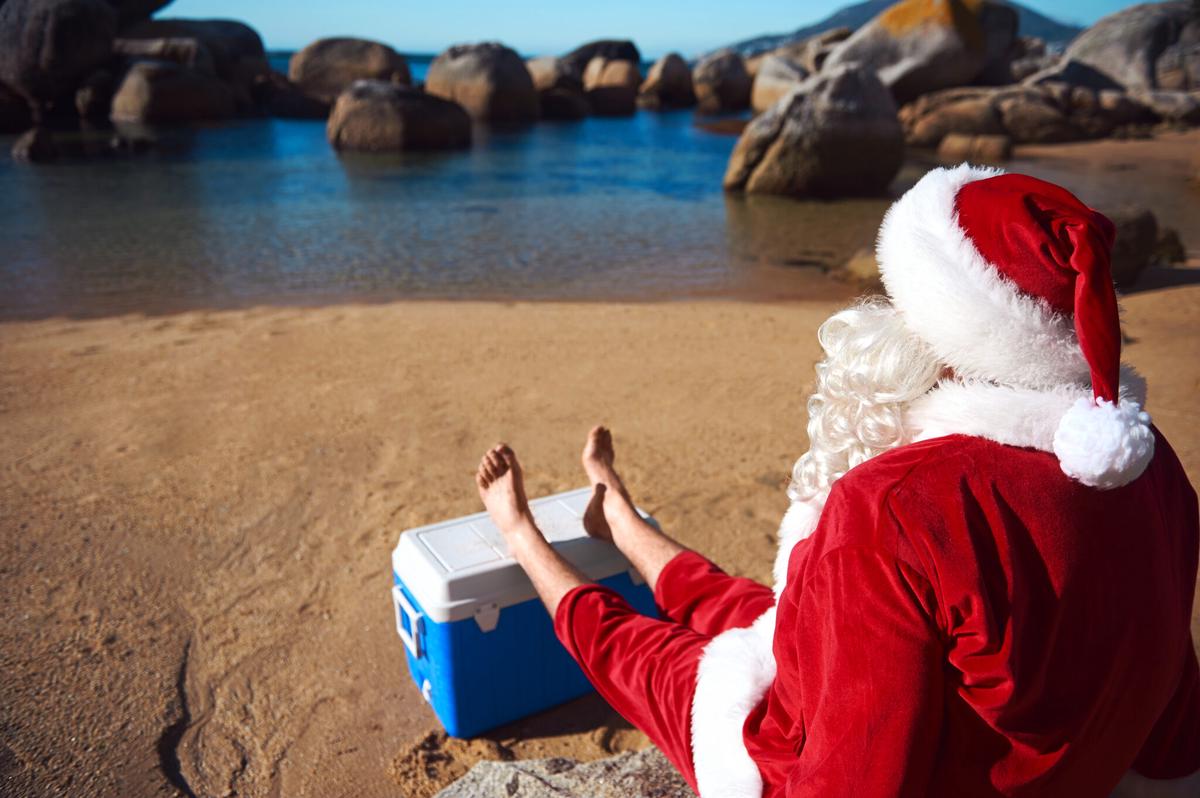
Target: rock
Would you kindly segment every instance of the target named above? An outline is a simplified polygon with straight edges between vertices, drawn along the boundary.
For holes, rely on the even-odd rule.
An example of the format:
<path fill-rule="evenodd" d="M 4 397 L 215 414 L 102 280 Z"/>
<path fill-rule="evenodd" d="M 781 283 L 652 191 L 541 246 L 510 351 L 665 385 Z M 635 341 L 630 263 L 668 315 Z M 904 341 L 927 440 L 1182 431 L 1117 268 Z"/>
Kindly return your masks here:
<path fill-rule="evenodd" d="M 623 116 L 632 115 L 636 109 L 636 100 L 641 77 L 636 63 L 625 60 L 611 60 L 598 55 L 590 61 L 584 73 L 583 82 L 587 98 L 593 113 L 606 116 Z"/>
<path fill-rule="evenodd" d="M 806 196 L 837 196 L 883 192 L 899 170 L 904 154 L 903 132 L 890 94 L 872 70 L 850 66 L 828 68 L 800 85 L 745 128 L 732 154 L 724 180 L 726 190 Z"/>
<path fill-rule="evenodd" d="M 469 146 L 471 139 L 471 119 L 466 110 L 458 103 L 425 93 L 417 89 L 379 80 L 361 80 L 354 83 L 339 95 L 327 122 L 327 138 L 336 151 L 392 152 L 419 150 L 461 149 Z"/>
<path fill-rule="evenodd" d="M 1140 274 L 1153 259 L 1158 239 L 1158 225 L 1156 217 L 1150 210 L 1141 207 L 1128 206 L 1115 209 L 1107 209 L 1103 211 L 1116 227 L 1116 237 L 1112 253 L 1111 266 L 1112 277 L 1118 288 L 1126 289 L 1133 285 Z"/>
<path fill-rule="evenodd" d="M 558 88 L 552 88 L 539 91 L 538 95 L 541 113 L 541 118 L 549 120 L 562 120 L 571 121 L 585 118 L 593 111 L 588 99 L 581 92 Z"/>
<path fill-rule="evenodd" d="M 261 36 L 252 28 L 241 22 L 217 19 L 151 19 L 122 31 L 121 38 L 125 40 L 142 39 L 196 39 L 211 53 L 214 70 L 217 76 L 248 94 L 256 76 L 269 71 Z"/>
<path fill-rule="evenodd" d="M 706 57 L 695 66 L 692 73 L 693 85 L 700 113 L 712 114 L 744 110 L 749 106 L 752 82 L 742 56 L 735 51 L 726 49 Z"/>
<path fill-rule="evenodd" d="M 1022 81 L 1023 85 L 1034 86 L 1052 82 L 1060 82 L 1075 86 L 1083 86 L 1095 90 L 1122 89 L 1122 86 L 1106 74 L 1085 63 L 1069 58 L 1063 58 L 1050 67 L 1028 76 Z"/>
<path fill-rule="evenodd" d="M 808 73 L 816 73 L 821 69 L 825 61 L 836 46 L 852 35 L 853 31 L 850 27 L 838 27 L 777 48 L 767 54 L 783 56 L 799 63 Z"/>
<path fill-rule="evenodd" d="M 1016 30 L 1009 13 L 979 0 L 901 0 L 873 19 L 836 47 L 825 62 L 825 68 L 855 63 L 875 70 L 900 104 L 921 95 L 944 88 L 964 85 L 974 80 L 997 53 L 1007 53 L 1015 40 Z"/>
<path fill-rule="evenodd" d="M 406 59 L 386 44 L 358 38 L 322 38 L 311 43 L 293 55 L 289 62 L 288 79 L 306 94 L 328 103 L 332 103 L 344 89 L 357 79 L 378 79 L 402 85 L 412 85 L 411 75 Z"/>
<path fill-rule="evenodd" d="M 1019 37 L 1014 47 L 1009 66 L 1009 82 L 1020 82 L 1029 76 L 1048 68 L 1052 67 L 1060 62 L 1060 56 L 1048 52 L 1046 42 L 1035 37 Z"/>
<path fill-rule="evenodd" d="M 108 0 L 109 4 L 118 12 L 118 29 L 126 28 L 148 19 L 157 11 L 169 4 L 172 0 Z"/>
<path fill-rule="evenodd" d="M 1200 99 L 1195 95 L 1179 91 L 1141 89 L 1128 92 L 1129 98 L 1148 109 L 1158 117 L 1167 122 L 1191 125 L 1200 125 Z"/>
<path fill-rule="evenodd" d="M 53 100 L 74 91 L 80 80 L 104 64 L 110 58 L 118 14 L 103 0 L 7 0 L 0 8 L 0 81 L 39 108 Z"/>
<path fill-rule="evenodd" d="M 25 99 L 0 82 L 0 134 L 8 134 L 17 133 L 27 130 L 31 125 L 32 121 L 29 104 Z"/>
<path fill-rule="evenodd" d="M 1128 124 L 1152 121 L 1153 115 L 1147 107 L 1129 97 L 1124 91 L 1116 90 L 1102 90 L 1097 93 L 1097 100 L 1100 111 L 1110 119 L 1115 127 Z"/>
<path fill-rule="evenodd" d="M 59 153 L 52 134 L 46 127 L 36 126 L 20 136 L 14 144 L 11 153 L 14 160 L 31 163 L 43 163 L 57 159 Z"/>
<path fill-rule="evenodd" d="M 455 45 L 442 53 L 431 63 L 426 79 L 426 90 L 429 94 L 457 102 L 477 121 L 500 123 L 526 123 L 536 120 L 539 113 L 538 98 L 530 74 L 521 58 L 512 50 L 498 43 L 488 43 Z"/>
<path fill-rule="evenodd" d="M 526 65 L 538 95 L 542 118 L 546 119 L 577 120 L 585 117 L 592 111 L 583 91 L 583 81 L 562 58 L 547 56 L 527 60 Z"/>
<path fill-rule="evenodd" d="M 669 53 L 654 63 L 638 91 L 638 104 L 643 107 L 655 109 L 692 107 L 696 101 L 691 72 L 685 60 L 677 53 Z"/>
<path fill-rule="evenodd" d="M 1005 130 L 1001 117 L 994 103 L 994 92 L 986 89 L 963 88 L 947 90 L 923 96 L 900 109 L 899 118 L 905 130 L 906 141 L 911 147 L 936 147 L 948 134 L 955 133 L 971 136 L 1003 134 Z"/>
<path fill-rule="evenodd" d="M 1066 50 L 1065 57 L 1081 62 L 1109 75 L 1113 80 L 1129 89 L 1153 89 L 1158 88 L 1183 89 L 1200 88 L 1200 18 L 1189 1 L 1138 4 L 1105 17 L 1075 39 Z"/>
<path fill-rule="evenodd" d="M 112 99 L 115 88 L 115 82 L 111 73 L 106 70 L 99 70 L 90 75 L 76 91 L 74 101 L 76 111 L 81 119 L 88 120 L 103 120 L 109 117 Z"/>
<path fill-rule="evenodd" d="M 640 65 L 641 61 L 640 53 L 632 41 L 626 40 L 598 40 L 584 44 L 562 57 L 563 61 L 574 74 L 581 79 L 586 68 L 593 58 L 601 57 L 607 60 L 624 60 Z"/>
<path fill-rule="evenodd" d="M 780 55 L 771 54 L 764 58 L 753 81 L 751 97 L 751 108 L 758 113 L 766 110 L 782 97 L 808 78 L 808 71 L 797 62 Z"/>
<path fill-rule="evenodd" d="M 216 75 L 215 63 L 212 54 L 200 40 L 193 37 L 182 37 L 178 38 L 140 39 L 116 38 L 113 43 L 113 53 L 131 59 L 145 59 L 171 61 L 194 70 Z"/>
<path fill-rule="evenodd" d="M 330 105 L 319 98 L 310 95 L 283 75 L 273 70 L 266 74 L 258 76 L 253 87 L 254 104 L 274 117 L 298 119 L 325 119 L 329 116 Z"/>
<path fill-rule="evenodd" d="M 943 138 L 938 148 L 938 154 L 941 159 L 950 163 L 973 162 L 998 163 L 1010 159 L 1012 151 L 1012 140 L 1006 135 L 968 135 L 952 133 Z"/>
<path fill-rule="evenodd" d="M 140 61 L 129 68 L 112 99 L 110 119 L 121 122 L 144 123 L 174 123 L 228 118 L 235 113 L 236 103 L 233 91 L 226 83 L 215 77 L 165 61 Z"/>
<path fill-rule="evenodd" d="M 1186 250 L 1178 231 L 1172 228 L 1160 228 L 1153 255 L 1154 258 L 1168 264 L 1184 263 L 1187 259 Z"/>
<path fill-rule="evenodd" d="M 1011 65 L 1015 55 L 1020 49 L 1019 40 L 1017 35 L 1019 26 L 1017 11 L 1011 6 L 997 2 L 983 2 L 979 12 L 984 38 L 984 64 L 972 82 L 984 85 L 1006 85 L 1013 82 Z"/>
<path fill-rule="evenodd" d="M 437 794 L 435 798 L 564 798 L 630 798 L 634 796 L 654 796 L 658 798 L 695 798 L 695 794 L 666 758 L 654 747 L 635 753 L 626 752 L 607 759 L 583 763 L 560 757 L 538 760 L 504 761 L 480 761 L 466 775 Z"/>
<path fill-rule="evenodd" d="M 1027 91 L 997 95 L 996 107 L 999 112 L 1005 132 L 1017 143 L 1049 143 L 1075 141 L 1085 137 L 1083 132 L 1069 117 L 1045 92 Z"/>

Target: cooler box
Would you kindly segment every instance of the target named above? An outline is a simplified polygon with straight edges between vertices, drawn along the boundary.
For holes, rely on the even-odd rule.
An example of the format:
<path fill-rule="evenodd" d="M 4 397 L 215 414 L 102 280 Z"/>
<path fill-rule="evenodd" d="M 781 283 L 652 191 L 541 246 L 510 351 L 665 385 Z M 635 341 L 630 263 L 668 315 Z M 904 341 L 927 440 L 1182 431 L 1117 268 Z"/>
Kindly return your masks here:
<path fill-rule="evenodd" d="M 393 582 L 392 593 L 397 631 L 404 645 L 410 674 L 450 735 L 466 738 L 590 692 L 591 686 L 554 634 L 552 620 L 486 512 L 403 532 L 392 556 Z M 656 615 L 652 593 L 613 544 L 588 537 L 581 523 L 592 490 L 584 488 L 531 501 L 530 506 L 538 525 L 555 549 L 589 578 L 617 591 L 641 613 Z"/>

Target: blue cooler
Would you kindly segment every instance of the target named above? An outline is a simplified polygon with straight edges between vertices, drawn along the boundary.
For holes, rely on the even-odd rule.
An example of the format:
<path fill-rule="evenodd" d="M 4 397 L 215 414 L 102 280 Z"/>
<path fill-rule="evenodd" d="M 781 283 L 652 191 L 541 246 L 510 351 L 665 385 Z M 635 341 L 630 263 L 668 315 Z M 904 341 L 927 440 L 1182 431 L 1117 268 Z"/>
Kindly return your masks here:
<path fill-rule="evenodd" d="M 472 736 L 585 694 L 592 688 L 575 662 L 557 640 L 550 617 L 521 568 L 510 555 L 503 538 L 485 512 L 403 532 L 392 555 L 393 595 L 397 631 L 405 647 L 410 674 L 449 734 L 459 737 Z M 656 615 L 652 593 L 613 544 L 588 537 L 581 521 L 592 491 L 586 488 L 534 500 L 529 504 L 539 527 L 557 551 L 589 578 L 617 591 L 643 614 Z"/>

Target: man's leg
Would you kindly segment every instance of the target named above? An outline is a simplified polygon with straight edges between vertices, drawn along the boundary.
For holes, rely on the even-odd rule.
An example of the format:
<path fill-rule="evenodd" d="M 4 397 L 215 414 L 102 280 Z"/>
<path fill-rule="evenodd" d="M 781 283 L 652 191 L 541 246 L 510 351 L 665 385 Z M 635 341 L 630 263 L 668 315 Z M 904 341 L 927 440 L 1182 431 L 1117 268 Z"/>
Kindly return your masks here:
<path fill-rule="evenodd" d="M 596 427 L 590 433 L 582 455 L 583 466 L 596 491 L 584 519 L 590 534 L 611 540 L 644 578 L 654 592 L 658 606 L 666 617 L 705 636 L 714 636 L 730 628 L 746 627 L 774 604 L 774 595 L 770 589 L 752 580 L 730 576 L 701 555 L 684 547 L 644 520 L 638 513 L 628 491 L 613 465 L 615 457 L 610 431 L 603 427 Z"/>
<path fill-rule="evenodd" d="M 695 780 L 691 751 L 690 711 L 699 660 L 708 639 L 678 624 L 649 618 L 638 613 L 617 592 L 590 582 L 548 544 L 535 525 L 524 494 L 520 467 L 513 451 L 502 444 L 486 453 L 476 476 L 481 497 L 519 564 L 523 567 L 554 619 L 556 633 L 593 685 L 611 706 L 653 741 L 694 788 Z"/>

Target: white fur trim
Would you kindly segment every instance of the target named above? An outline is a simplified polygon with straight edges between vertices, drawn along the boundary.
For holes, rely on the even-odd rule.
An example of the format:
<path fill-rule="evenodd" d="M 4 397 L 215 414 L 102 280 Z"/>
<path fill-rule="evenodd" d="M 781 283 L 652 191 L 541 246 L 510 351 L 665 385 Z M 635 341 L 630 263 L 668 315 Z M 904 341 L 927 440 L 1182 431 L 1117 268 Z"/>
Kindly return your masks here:
<path fill-rule="evenodd" d="M 775 677 L 776 669 L 772 648 L 776 611 L 772 606 L 748 628 L 730 629 L 720 634 L 707 645 L 700 661 L 692 707 L 692 744 L 694 769 L 701 798 L 761 798 L 762 782 L 758 767 L 746 750 L 742 734 L 745 720 L 764 695 Z"/>
<path fill-rule="evenodd" d="M 968 183 L 1004 174 L 999 170 L 962 166 L 932 170 L 889 208 L 880 229 L 877 252 L 883 283 L 908 326 L 962 377 L 1039 388 L 1087 380 L 1090 374 L 1069 318 L 1055 311 L 1043 301 L 1025 295 L 982 256 L 959 225 L 955 202 L 959 189 Z"/>
<path fill-rule="evenodd" d="M 1146 400 L 1146 383 L 1131 367 L 1121 366 L 1120 407 L 1103 417 L 1109 421 L 1098 428 L 1079 418 L 1076 408 L 1081 402 L 1092 405 L 1092 390 L 1082 385 L 1060 385 L 1046 391 L 976 382 L 945 381 L 909 405 L 904 422 L 915 442 L 953 434 L 964 434 L 988 439 L 1004 444 L 1055 453 L 1066 474 L 1091 487 L 1112 488 L 1138 478 L 1153 456 L 1153 436 L 1148 415 L 1140 411 Z"/>
<path fill-rule="evenodd" d="M 1153 457 L 1155 440 L 1150 424 L 1150 418 L 1136 402 L 1125 400 L 1118 403 L 1081 398 L 1063 415 L 1053 440 L 1053 447 L 1064 473 L 1086 485 L 1102 489 L 1114 488 L 1131 482 L 1143 473 Z"/>
<path fill-rule="evenodd" d="M 787 572 L 792 550 L 797 543 L 809 537 L 816 529 L 828 492 L 807 501 L 796 501 L 791 504 L 781 523 L 779 531 L 779 544 L 773 570 L 775 596 L 777 602 L 787 584 Z"/>

